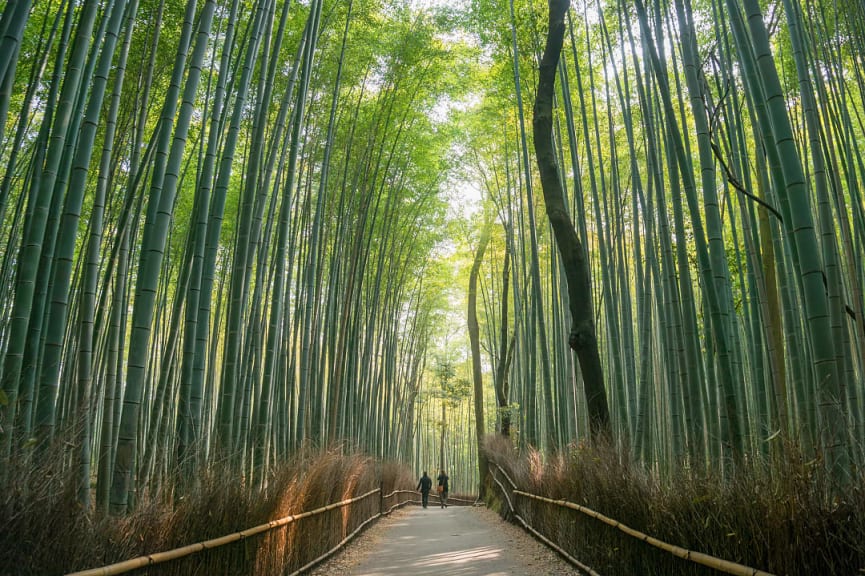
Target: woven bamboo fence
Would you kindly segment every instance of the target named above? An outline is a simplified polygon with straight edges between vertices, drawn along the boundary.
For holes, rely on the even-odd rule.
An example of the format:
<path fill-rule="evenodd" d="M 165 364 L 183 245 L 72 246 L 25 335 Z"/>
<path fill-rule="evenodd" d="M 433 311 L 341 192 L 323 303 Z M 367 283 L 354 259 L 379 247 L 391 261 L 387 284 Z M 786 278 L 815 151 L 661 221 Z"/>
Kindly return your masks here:
<path fill-rule="evenodd" d="M 569 501 L 552 499 L 520 490 L 503 469 L 493 462 L 494 468 L 492 478 L 501 491 L 508 506 L 508 511 L 521 525 L 580 569 L 593 576 L 599 576 L 592 568 L 579 561 L 532 526 L 519 513 L 519 508 L 516 504 L 518 497 L 524 498 L 576 511 L 621 532 L 634 539 L 640 541 L 677 558 L 726 574 L 737 576 L 774 576 L 767 572 L 671 544 L 643 533 L 591 509 Z M 497 473 L 501 474 L 507 485 L 498 479 Z"/>
<path fill-rule="evenodd" d="M 341 541 L 337 545 L 291 574 L 293 576 L 300 574 L 326 559 L 337 551 L 363 530 L 368 524 L 398 508 L 415 500 L 403 498 L 407 494 L 416 494 L 407 490 L 396 490 L 384 496 L 380 487 L 363 494 L 312 510 L 291 515 L 231 534 L 170 550 L 142 556 L 106 566 L 70 573 L 66 576 L 113 576 L 130 572 L 139 569 L 165 563 L 233 543 L 283 527 L 290 525 L 298 521 L 359 503 L 378 495 L 379 499 L 378 511 L 367 518 L 352 532 Z M 394 504 L 387 505 L 391 500 L 397 500 Z"/>

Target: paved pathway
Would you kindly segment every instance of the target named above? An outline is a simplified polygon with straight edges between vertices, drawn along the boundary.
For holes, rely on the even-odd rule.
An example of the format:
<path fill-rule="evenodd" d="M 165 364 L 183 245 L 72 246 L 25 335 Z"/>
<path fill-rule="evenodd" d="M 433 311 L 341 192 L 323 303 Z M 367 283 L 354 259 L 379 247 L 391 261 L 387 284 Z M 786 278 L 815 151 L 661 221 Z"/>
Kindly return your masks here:
<path fill-rule="evenodd" d="M 501 529 L 502 520 L 490 519 L 492 512 L 453 506 L 443 509 L 431 503 L 429 508 L 410 507 L 398 518 L 394 520 L 382 535 L 375 549 L 350 571 L 353 576 L 421 576 L 425 575 L 472 576 L 519 576 L 549 574 L 574 574 L 571 570 L 560 571 L 549 558 L 542 560 L 535 554 L 526 554 L 525 550 L 513 545 L 513 538 Z"/>

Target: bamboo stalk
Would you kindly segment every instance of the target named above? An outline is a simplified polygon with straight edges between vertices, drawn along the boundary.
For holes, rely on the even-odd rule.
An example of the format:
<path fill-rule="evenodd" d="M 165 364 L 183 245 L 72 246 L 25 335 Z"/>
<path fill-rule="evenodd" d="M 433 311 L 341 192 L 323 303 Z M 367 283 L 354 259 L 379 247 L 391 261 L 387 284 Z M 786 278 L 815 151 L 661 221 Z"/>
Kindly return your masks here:
<path fill-rule="evenodd" d="M 379 487 L 359 496 L 295 515 L 291 515 L 245 530 L 213 539 L 188 545 L 180 548 L 139 557 L 110 565 L 67 574 L 67 576 L 112 576 L 125 573 L 143 567 L 163 563 L 203 551 L 241 540 L 254 535 L 287 525 L 298 520 L 346 506 L 380 492 Z"/>

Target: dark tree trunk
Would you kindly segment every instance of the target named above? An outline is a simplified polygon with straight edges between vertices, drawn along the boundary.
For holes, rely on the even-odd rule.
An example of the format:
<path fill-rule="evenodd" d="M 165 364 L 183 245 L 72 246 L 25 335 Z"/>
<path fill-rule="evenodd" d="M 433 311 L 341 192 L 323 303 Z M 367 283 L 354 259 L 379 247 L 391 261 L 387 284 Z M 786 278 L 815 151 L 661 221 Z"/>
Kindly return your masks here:
<path fill-rule="evenodd" d="M 501 321 L 499 351 L 499 359 L 494 382 L 498 413 L 498 432 L 504 436 L 508 437 L 510 433 L 511 419 L 509 408 L 509 388 L 507 378 L 508 369 L 512 355 L 508 345 L 508 312 L 510 257 L 510 244 L 507 240 L 502 274 L 503 286 L 501 304 Z"/>
<path fill-rule="evenodd" d="M 564 18 L 569 6 L 569 0 L 549 0 L 549 28 L 546 45 L 540 65 L 538 90 L 534 107 L 533 129 L 535 149 L 540 173 L 547 214 L 553 229 L 567 279 L 569 304 L 573 322 L 569 340 L 570 347 L 577 353 L 583 379 L 593 439 L 610 433 L 610 419 L 604 384 L 603 373 L 594 326 L 587 255 L 580 242 L 564 203 L 562 185 L 559 179 L 555 152 L 552 140 L 552 108 L 555 86 L 555 81 L 565 28 Z"/>
<path fill-rule="evenodd" d="M 485 434 L 485 427 L 483 403 L 483 387 L 480 348 L 479 325 L 477 315 L 477 281 L 484 254 L 490 239 L 491 229 L 491 223 L 487 222 L 483 227 L 477 250 L 471 270 L 469 279 L 467 320 L 471 351 L 475 417 L 479 480 L 479 498 L 484 499 L 484 489 L 488 471 L 488 463 L 482 448 L 483 438 Z"/>

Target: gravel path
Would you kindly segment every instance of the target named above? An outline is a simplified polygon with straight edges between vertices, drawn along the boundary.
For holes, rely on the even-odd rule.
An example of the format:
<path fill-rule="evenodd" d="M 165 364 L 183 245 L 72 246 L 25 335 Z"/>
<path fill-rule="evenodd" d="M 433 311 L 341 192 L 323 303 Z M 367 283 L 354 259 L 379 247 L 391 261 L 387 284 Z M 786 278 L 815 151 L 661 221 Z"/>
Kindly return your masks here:
<path fill-rule="evenodd" d="M 444 510 L 436 506 L 425 509 L 415 506 L 410 506 L 381 519 L 332 558 L 312 571 L 311 576 L 374 576 L 443 574 L 465 576 L 475 575 L 492 576 L 569 576 L 582 574 L 550 550 L 520 528 L 504 521 L 495 513 L 483 507 L 450 507 Z"/>

